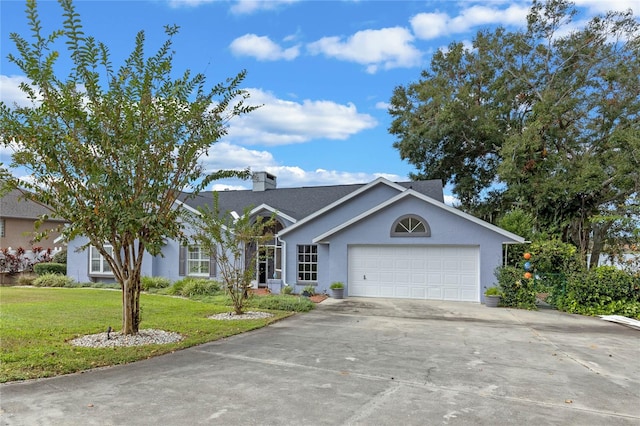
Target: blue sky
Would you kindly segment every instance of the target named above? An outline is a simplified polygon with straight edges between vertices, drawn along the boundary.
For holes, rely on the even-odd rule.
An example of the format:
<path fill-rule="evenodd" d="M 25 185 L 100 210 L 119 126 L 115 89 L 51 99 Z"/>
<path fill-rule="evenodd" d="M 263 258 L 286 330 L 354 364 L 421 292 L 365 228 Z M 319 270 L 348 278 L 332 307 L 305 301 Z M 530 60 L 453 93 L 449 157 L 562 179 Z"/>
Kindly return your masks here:
<path fill-rule="evenodd" d="M 395 139 L 387 132 L 391 121 L 386 109 L 394 87 L 416 81 L 422 70 L 428 67 L 433 52 L 456 40 L 469 44 L 477 30 L 501 25 L 511 29 L 523 28 L 530 1 L 307 1 L 285 0 L 253 1 L 163 0 L 143 1 L 84 1 L 75 2 L 86 32 L 110 46 L 114 65 L 118 66 L 131 51 L 135 35 L 140 30 L 146 31 L 147 53 L 152 54 L 164 39 L 163 25 L 175 24 L 182 28 L 175 40 L 175 69 L 204 73 L 210 86 L 245 69 L 249 72 L 243 86 L 251 92 L 251 101 L 265 106 L 230 123 L 229 135 L 216 143 L 204 162 L 212 169 L 251 167 L 253 171 L 266 170 L 277 176 L 279 187 L 365 183 L 381 175 L 397 181 L 406 180 L 413 168 L 401 159 L 392 145 Z M 16 86 L 25 78 L 5 57 L 16 50 L 9 38 L 11 31 L 28 36 L 23 1 L 2 0 L 0 4 L 1 23 L 0 99 L 9 103 L 25 101 Z M 634 0 L 577 0 L 580 13 L 573 24 L 577 29 L 590 17 L 609 9 L 640 8 Z M 39 1 L 39 8 L 45 30 L 61 23 L 60 7 L 55 1 Z M 251 187 L 249 181 L 216 182 L 214 189 Z M 9 162 L 8 151 L 0 151 L 4 165 Z"/>

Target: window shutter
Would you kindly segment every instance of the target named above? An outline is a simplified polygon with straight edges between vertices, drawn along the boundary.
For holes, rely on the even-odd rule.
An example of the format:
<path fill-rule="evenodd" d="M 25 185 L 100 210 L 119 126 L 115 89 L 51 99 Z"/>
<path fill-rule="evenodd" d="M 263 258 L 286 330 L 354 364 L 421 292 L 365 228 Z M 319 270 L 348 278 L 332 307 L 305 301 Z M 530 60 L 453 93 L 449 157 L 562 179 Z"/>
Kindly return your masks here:
<path fill-rule="evenodd" d="M 181 245 L 179 249 L 179 276 L 185 276 L 186 274 L 186 255 L 187 247 Z"/>

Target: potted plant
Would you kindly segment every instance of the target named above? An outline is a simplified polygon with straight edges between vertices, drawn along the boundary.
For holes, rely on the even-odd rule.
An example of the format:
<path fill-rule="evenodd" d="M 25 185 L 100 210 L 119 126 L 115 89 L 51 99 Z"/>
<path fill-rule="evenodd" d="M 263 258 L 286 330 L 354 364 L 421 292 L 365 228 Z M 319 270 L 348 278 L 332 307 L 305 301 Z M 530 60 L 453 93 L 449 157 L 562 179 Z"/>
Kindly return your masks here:
<path fill-rule="evenodd" d="M 336 299 L 343 299 L 344 295 L 344 284 L 341 282 L 333 282 L 330 286 L 330 288 L 332 292 L 332 296 Z"/>
<path fill-rule="evenodd" d="M 490 287 L 484 292 L 485 298 L 485 305 L 488 307 L 498 307 L 501 299 L 502 293 L 498 287 L 494 286 L 495 287 Z"/>

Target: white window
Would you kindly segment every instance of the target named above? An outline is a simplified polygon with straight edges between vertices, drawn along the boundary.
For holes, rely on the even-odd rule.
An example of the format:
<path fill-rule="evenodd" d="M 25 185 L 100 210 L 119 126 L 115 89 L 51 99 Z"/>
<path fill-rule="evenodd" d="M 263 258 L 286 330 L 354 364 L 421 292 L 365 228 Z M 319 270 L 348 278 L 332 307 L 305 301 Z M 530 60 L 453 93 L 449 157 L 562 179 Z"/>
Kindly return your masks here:
<path fill-rule="evenodd" d="M 97 274 L 112 275 L 112 271 L 110 266 L 107 261 L 98 250 L 96 247 L 92 246 L 90 248 L 90 274 Z M 104 245 L 104 249 L 109 255 L 113 255 L 113 249 L 111 245 Z"/>
<path fill-rule="evenodd" d="M 430 237 L 430 228 L 427 222 L 417 215 L 405 215 L 396 220 L 392 226 L 391 231 L 391 236 L 398 237 Z"/>
<path fill-rule="evenodd" d="M 197 276 L 209 276 L 210 259 L 210 255 L 205 249 L 200 246 L 188 246 L 187 267 L 187 271 L 188 275 Z"/>
<path fill-rule="evenodd" d="M 316 245 L 298 245 L 298 260 L 297 264 L 298 278 L 298 282 L 317 282 L 318 258 Z"/>

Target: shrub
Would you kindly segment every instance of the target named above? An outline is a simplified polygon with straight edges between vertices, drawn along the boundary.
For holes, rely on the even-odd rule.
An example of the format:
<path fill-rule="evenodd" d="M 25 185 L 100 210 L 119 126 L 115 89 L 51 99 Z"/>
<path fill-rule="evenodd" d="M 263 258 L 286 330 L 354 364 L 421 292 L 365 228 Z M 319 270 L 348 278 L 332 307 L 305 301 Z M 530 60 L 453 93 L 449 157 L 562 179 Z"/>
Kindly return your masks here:
<path fill-rule="evenodd" d="M 141 279 L 141 289 L 144 291 L 148 291 L 152 289 L 156 289 L 165 288 L 169 287 L 171 285 L 171 281 L 167 278 L 163 277 L 157 277 L 143 276 Z"/>
<path fill-rule="evenodd" d="M 288 295 L 292 294 L 293 290 L 293 287 L 288 285 L 286 285 L 282 288 L 282 292 L 284 295 Z"/>
<path fill-rule="evenodd" d="M 63 249 L 54 254 L 51 260 L 51 262 L 55 263 L 66 264 L 67 262 L 67 250 Z"/>
<path fill-rule="evenodd" d="M 582 263 L 577 249 L 574 245 L 563 242 L 557 239 L 543 240 L 533 242 L 530 246 L 530 252 L 532 256 L 530 260 L 536 273 L 561 273 L 567 275 L 582 270 Z"/>
<path fill-rule="evenodd" d="M 74 283 L 73 279 L 64 275 L 57 274 L 53 273 L 48 273 L 39 276 L 33 281 L 33 285 L 39 287 L 71 287 Z"/>
<path fill-rule="evenodd" d="M 308 296 L 312 296 L 316 294 L 315 291 L 315 286 L 311 285 L 308 285 L 303 288 L 303 294 L 307 295 Z"/>
<path fill-rule="evenodd" d="M 277 295 L 266 295 L 268 296 L 252 297 L 248 303 L 249 307 L 268 310 L 277 310 L 299 312 L 307 312 L 314 308 L 314 303 L 307 298 L 301 297 L 292 297 Z"/>
<path fill-rule="evenodd" d="M 334 282 L 330 285 L 330 289 L 343 289 L 344 287 L 344 283 L 342 282 Z"/>
<path fill-rule="evenodd" d="M 166 290 L 168 294 L 177 295 L 185 297 L 199 296 L 214 295 L 221 291 L 221 285 L 217 281 L 191 277 L 187 277 L 176 282 Z"/>
<path fill-rule="evenodd" d="M 529 309 L 536 309 L 536 295 L 534 279 L 526 279 L 523 277 L 524 271 L 518 268 L 509 266 L 504 267 L 498 267 L 495 272 L 498 281 L 498 285 L 502 292 L 502 297 L 501 302 L 502 306 Z"/>
<path fill-rule="evenodd" d="M 24 286 L 31 286 L 33 285 L 33 281 L 37 278 L 37 276 L 33 274 L 24 274 L 17 278 L 17 280 L 18 284 Z"/>
<path fill-rule="evenodd" d="M 66 264 L 49 262 L 50 263 L 39 263 L 34 265 L 34 272 L 38 275 L 53 274 L 66 275 L 67 269 Z"/>
<path fill-rule="evenodd" d="M 588 271 L 572 274 L 567 281 L 567 290 L 565 295 L 557 300 L 556 305 L 559 309 L 569 312 L 590 315 L 610 315 L 615 314 L 637 318 L 640 317 L 640 276 L 629 273 L 612 266 L 601 266 Z"/>

